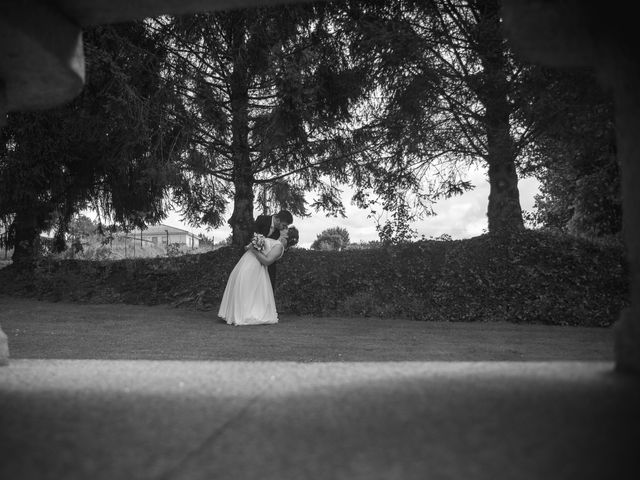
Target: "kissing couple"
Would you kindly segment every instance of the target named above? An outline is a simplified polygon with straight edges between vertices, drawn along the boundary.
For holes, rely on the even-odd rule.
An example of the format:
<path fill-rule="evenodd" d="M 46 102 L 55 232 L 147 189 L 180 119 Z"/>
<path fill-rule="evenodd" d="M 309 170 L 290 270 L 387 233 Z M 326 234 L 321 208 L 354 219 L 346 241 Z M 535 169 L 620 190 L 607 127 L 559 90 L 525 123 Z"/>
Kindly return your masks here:
<path fill-rule="evenodd" d="M 245 247 L 246 251 L 235 266 L 229 276 L 219 310 L 218 316 L 231 325 L 249 325 L 274 324 L 278 322 L 274 293 L 276 277 L 276 263 L 284 254 L 286 250 L 297 244 L 299 239 L 299 232 L 294 226 L 289 227 L 293 222 L 292 214 L 285 209 L 274 215 L 259 215 L 254 223 L 253 234 L 253 240 Z"/>

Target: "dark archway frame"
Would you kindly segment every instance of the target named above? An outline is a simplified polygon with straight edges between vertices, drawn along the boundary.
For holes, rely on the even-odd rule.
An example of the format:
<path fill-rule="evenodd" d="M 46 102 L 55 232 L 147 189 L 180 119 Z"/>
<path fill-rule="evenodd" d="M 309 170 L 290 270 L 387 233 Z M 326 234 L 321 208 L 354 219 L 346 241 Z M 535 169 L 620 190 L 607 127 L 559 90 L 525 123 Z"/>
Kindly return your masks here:
<path fill-rule="evenodd" d="M 616 371 L 640 373 L 640 57 L 633 49 L 635 34 L 633 3 L 614 0 L 605 3 L 580 0 L 502 0 L 505 29 L 512 44 L 524 57 L 541 64 L 558 67 L 588 66 L 594 68 L 604 85 L 613 91 L 616 110 L 617 149 L 622 169 L 623 220 L 630 275 L 630 306 L 622 312 L 616 325 L 615 356 Z M 0 4 L 0 126 L 4 123 L 8 111 L 31 110 L 52 107 L 73 99 L 84 86 L 84 64 L 82 28 L 92 25 L 119 22 L 166 14 L 178 14 L 234 8 L 292 3 L 297 0 L 52 0 L 47 2 L 34 0 L 8 0 Z M 6 336 L 0 329 L 0 364 L 7 364 L 9 355 Z"/>

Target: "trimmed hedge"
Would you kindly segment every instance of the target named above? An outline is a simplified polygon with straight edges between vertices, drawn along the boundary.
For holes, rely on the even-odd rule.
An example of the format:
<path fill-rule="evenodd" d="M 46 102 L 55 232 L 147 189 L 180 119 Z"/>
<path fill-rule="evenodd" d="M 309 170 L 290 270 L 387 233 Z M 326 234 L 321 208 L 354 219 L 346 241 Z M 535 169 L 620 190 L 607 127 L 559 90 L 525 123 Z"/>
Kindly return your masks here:
<path fill-rule="evenodd" d="M 525 231 L 508 239 L 485 235 L 465 240 L 445 241 L 423 241 L 386 248 L 333 252 L 293 249 L 278 263 L 276 298 L 279 312 L 306 315 L 373 316 L 443 321 L 503 321 L 569 325 L 610 326 L 627 303 L 628 285 L 624 249 L 618 245 L 605 245 L 577 238 L 534 231 Z M 209 253 L 169 258 L 133 259 L 115 261 L 41 260 L 32 272 L 21 272 L 13 265 L 0 270 L 0 285 L 4 293 L 49 300 L 100 303 L 165 304 L 216 311 L 229 274 L 241 254 L 230 246 Z"/>

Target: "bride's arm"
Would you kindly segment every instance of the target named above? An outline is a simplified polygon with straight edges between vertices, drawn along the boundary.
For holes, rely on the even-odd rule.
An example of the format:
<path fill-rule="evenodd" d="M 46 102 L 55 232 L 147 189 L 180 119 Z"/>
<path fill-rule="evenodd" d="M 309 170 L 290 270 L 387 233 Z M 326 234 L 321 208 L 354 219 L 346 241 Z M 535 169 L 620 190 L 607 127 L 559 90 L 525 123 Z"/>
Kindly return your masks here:
<path fill-rule="evenodd" d="M 275 262 L 280 256 L 284 247 L 280 244 L 273 247 L 266 255 L 252 247 L 250 249 L 262 265 L 268 266 Z"/>

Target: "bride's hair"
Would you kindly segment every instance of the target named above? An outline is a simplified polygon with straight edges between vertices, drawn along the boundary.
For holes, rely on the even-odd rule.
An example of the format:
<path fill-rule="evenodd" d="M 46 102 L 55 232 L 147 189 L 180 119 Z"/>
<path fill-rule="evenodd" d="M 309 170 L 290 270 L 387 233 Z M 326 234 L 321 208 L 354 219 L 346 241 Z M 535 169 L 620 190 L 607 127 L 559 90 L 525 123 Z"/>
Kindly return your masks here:
<path fill-rule="evenodd" d="M 290 248 L 294 246 L 298 243 L 299 239 L 299 232 L 296 227 L 292 226 L 291 225 L 288 229 L 287 245 L 286 248 Z"/>

